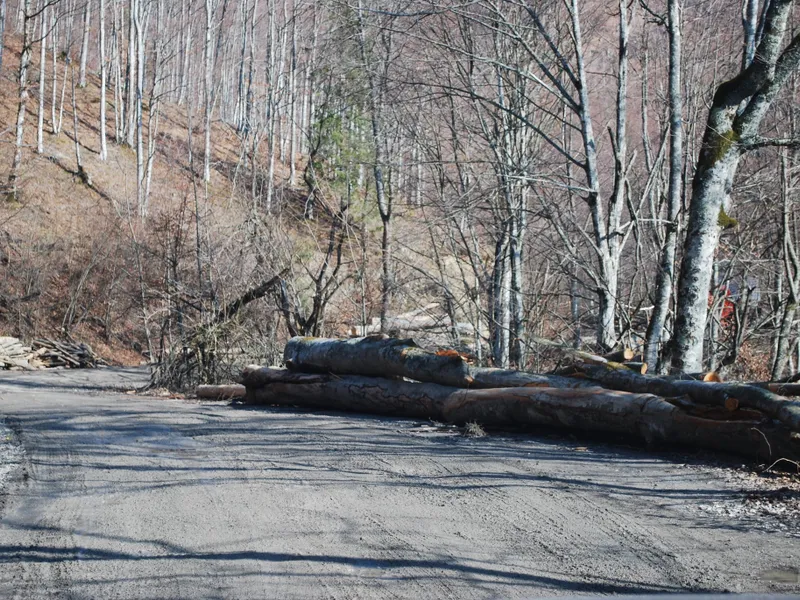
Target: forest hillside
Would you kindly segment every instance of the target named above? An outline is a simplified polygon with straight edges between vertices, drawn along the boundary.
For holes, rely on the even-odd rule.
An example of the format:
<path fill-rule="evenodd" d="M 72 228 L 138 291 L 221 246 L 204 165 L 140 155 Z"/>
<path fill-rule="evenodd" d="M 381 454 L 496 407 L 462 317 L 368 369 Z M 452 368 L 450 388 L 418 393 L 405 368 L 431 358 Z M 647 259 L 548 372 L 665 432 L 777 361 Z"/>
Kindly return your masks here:
<path fill-rule="evenodd" d="M 232 367 L 247 362 L 276 363 L 289 336 L 408 335 L 429 346 L 457 348 L 481 364 L 536 370 L 552 368 L 566 346 L 602 352 L 629 347 L 654 371 L 712 371 L 764 380 L 792 376 L 800 364 L 798 222 L 798 85 L 800 11 L 795 0 L 647 0 L 539 2 L 311 2 L 288 0 L 2 0 L 0 11 L 4 42 L 0 72 L 0 118 L 5 125 L 0 146 L 0 333 L 29 339 L 45 335 L 87 341 L 111 361 L 158 361 L 165 382 L 178 386 L 223 379 Z"/>

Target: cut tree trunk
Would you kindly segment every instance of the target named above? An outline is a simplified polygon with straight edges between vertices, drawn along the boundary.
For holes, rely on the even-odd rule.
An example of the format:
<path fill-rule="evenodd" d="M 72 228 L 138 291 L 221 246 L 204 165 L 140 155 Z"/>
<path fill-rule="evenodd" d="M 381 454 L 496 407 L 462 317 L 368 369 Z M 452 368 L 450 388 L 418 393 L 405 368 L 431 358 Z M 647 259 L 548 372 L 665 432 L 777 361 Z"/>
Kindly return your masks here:
<path fill-rule="evenodd" d="M 760 388 L 765 389 L 775 394 L 782 395 L 780 396 L 795 397 L 800 396 L 800 383 L 791 383 L 769 382 L 764 383 L 757 383 L 751 384 Z"/>
<path fill-rule="evenodd" d="M 232 385 L 198 385 L 196 389 L 196 397 L 209 400 L 219 400 L 221 401 L 235 399 L 244 398 L 246 394 L 245 386 L 234 384 Z"/>
<path fill-rule="evenodd" d="M 762 458 L 786 457 L 791 459 L 800 456 L 800 444 L 786 428 L 764 419 L 751 421 L 723 421 L 693 416 L 663 399 L 649 394 L 636 394 L 599 389 L 508 388 L 485 390 L 467 390 L 427 383 L 414 383 L 370 377 L 312 374 L 303 383 L 294 372 L 273 368 L 247 369 L 243 374 L 248 402 L 259 404 L 299 406 L 309 408 L 362 412 L 405 417 L 431 419 L 462 424 L 474 421 L 489 427 L 543 427 L 634 436 L 650 444 L 675 444 L 706 448 Z"/>
<path fill-rule="evenodd" d="M 585 381 L 554 375 L 541 375 L 506 369 L 472 367 L 459 354 L 452 352 L 438 354 L 420 348 L 410 339 L 399 340 L 379 335 L 345 340 L 303 337 L 292 338 L 286 345 L 284 355 L 285 364 L 290 370 L 317 373 L 349 374 L 382 377 L 403 377 L 419 381 L 475 389 L 509 387 L 549 387 L 568 388 L 591 387 Z"/>
<path fill-rule="evenodd" d="M 635 393 L 648 393 L 666 397 L 688 396 L 698 404 L 725 406 L 729 399 L 735 398 L 743 408 L 749 408 L 759 410 L 767 416 L 777 420 L 793 431 L 800 432 L 800 401 L 792 400 L 778 395 L 768 390 L 753 385 L 738 383 L 722 383 L 688 380 L 676 380 L 640 375 L 629 369 L 617 369 L 596 365 L 577 365 L 569 374 L 582 375 L 608 388 Z"/>
<path fill-rule="evenodd" d="M 323 373 L 350 374 L 384 377 L 405 377 L 426 382 L 435 382 L 456 387 L 469 387 L 473 382 L 467 362 L 459 354 L 439 355 L 420 348 L 410 339 L 392 339 L 385 336 L 372 336 L 347 340 L 304 337 L 295 337 L 287 342 L 284 352 L 284 360 L 287 367 L 292 370 Z"/>

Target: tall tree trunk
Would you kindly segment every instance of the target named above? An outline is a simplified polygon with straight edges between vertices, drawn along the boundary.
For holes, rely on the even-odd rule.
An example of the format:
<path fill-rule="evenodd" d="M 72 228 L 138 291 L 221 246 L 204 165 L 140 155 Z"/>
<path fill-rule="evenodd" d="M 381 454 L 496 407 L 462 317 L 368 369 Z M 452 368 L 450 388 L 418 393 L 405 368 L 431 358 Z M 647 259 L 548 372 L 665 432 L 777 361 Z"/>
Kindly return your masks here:
<path fill-rule="evenodd" d="M 7 197 L 8 201 L 18 201 L 19 194 L 18 185 L 19 170 L 21 166 L 24 141 L 24 128 L 28 96 L 28 73 L 32 52 L 31 41 L 32 35 L 31 0 L 21 0 L 20 5 L 23 15 L 22 29 L 23 33 L 22 47 L 18 75 L 18 101 L 15 138 L 15 150 L 8 180 L 9 193 Z"/>
<path fill-rule="evenodd" d="M 510 224 L 507 220 L 502 226 L 501 231 L 495 245 L 494 265 L 492 275 L 491 302 L 491 315 L 492 321 L 490 331 L 491 337 L 493 363 L 495 367 L 508 368 L 510 363 L 510 355 L 511 301 L 511 275 L 509 251 L 510 243 Z"/>
<path fill-rule="evenodd" d="M 44 151 L 43 144 L 43 131 L 45 106 L 46 66 L 47 20 L 47 6 L 41 10 L 40 19 L 40 39 L 39 82 L 38 105 L 37 140 L 37 153 L 41 155 Z"/>
<path fill-rule="evenodd" d="M 741 155 L 760 141 L 758 137 L 760 125 L 772 102 L 800 61 L 800 36 L 796 37 L 784 51 L 782 46 L 794 0 L 772 0 L 765 15 L 764 35 L 757 48 L 753 61 L 735 77 L 717 87 L 709 113 L 705 132 L 692 186 L 692 196 L 680 275 L 675 330 L 672 342 L 672 370 L 680 372 L 702 371 L 704 334 L 707 318 L 709 289 L 715 254 L 722 225 L 729 221 L 725 213 Z"/>
<path fill-rule="evenodd" d="M 101 74 L 100 93 L 100 148 L 99 159 L 104 162 L 107 158 L 107 127 L 106 106 L 107 78 L 106 43 L 105 0 L 99 0 L 99 53 Z"/>
<path fill-rule="evenodd" d="M 135 60 L 136 65 L 135 94 L 135 137 L 137 188 L 137 205 L 140 217 L 144 218 L 147 213 L 147 208 L 144 190 L 144 176 L 145 154 L 143 136 L 143 104 L 145 51 L 144 28 L 144 10 L 141 4 L 142 0 L 134 0 L 135 11 L 133 17 L 134 34 L 136 55 Z"/>
<path fill-rule="evenodd" d="M 136 60 L 137 55 L 136 48 L 136 33 L 135 16 L 138 11 L 138 5 L 143 0 L 129 0 L 128 11 L 128 47 L 126 77 L 125 83 L 126 97 L 126 108 L 125 135 L 126 143 L 133 149 L 134 145 L 136 126 L 136 92 L 137 70 L 138 66 Z"/>
<path fill-rule="evenodd" d="M 86 0 L 84 4 L 83 19 L 83 29 L 81 49 L 80 59 L 79 86 L 82 88 L 86 86 L 86 80 L 87 64 L 89 48 L 89 37 L 91 26 L 91 0 Z"/>
<path fill-rule="evenodd" d="M 297 152 L 296 143 L 297 122 L 296 124 L 297 108 L 297 24 L 298 16 L 296 8 L 296 3 L 293 3 L 290 60 L 289 90 L 288 91 L 290 105 L 289 122 L 289 139 L 288 158 L 290 171 L 289 176 L 289 185 L 292 186 L 296 185 L 296 156 Z"/>
<path fill-rule="evenodd" d="M 7 16 L 7 0 L 0 0 L 0 71 L 2 71 L 4 52 L 5 33 Z"/>
<path fill-rule="evenodd" d="M 52 7 L 51 14 L 51 34 L 52 70 L 53 74 L 52 79 L 51 102 L 51 131 L 54 135 L 58 133 L 57 126 L 57 116 L 56 112 L 57 108 L 58 72 L 58 55 L 57 51 L 58 29 L 58 19 L 56 7 Z"/>
<path fill-rule="evenodd" d="M 797 240 L 791 201 L 792 177 L 788 159 L 785 152 L 781 158 L 781 178 L 782 216 L 781 239 L 785 280 L 788 293 L 784 303 L 771 377 L 775 381 L 779 380 L 784 376 L 790 361 L 794 322 L 800 303 L 800 254 L 798 254 Z M 796 165 L 796 161 L 792 161 L 792 166 Z"/>
<path fill-rule="evenodd" d="M 214 11 L 214 0 L 204 0 L 205 16 L 204 62 L 204 85 L 203 89 L 204 109 L 204 147 L 203 180 L 206 184 L 210 181 L 211 173 L 211 127 L 213 72 L 212 28 Z"/>
<path fill-rule="evenodd" d="M 595 246 L 599 261 L 600 280 L 596 288 L 599 304 L 599 312 L 597 328 L 597 343 L 603 349 L 611 349 L 617 344 L 616 321 L 615 317 L 617 297 L 619 256 L 614 254 L 614 249 L 610 244 L 617 244 L 618 231 L 610 229 L 604 213 L 601 192 L 601 185 L 598 166 L 597 145 L 593 129 L 584 52 L 578 0 L 572 0 L 570 8 L 578 85 L 578 98 L 579 104 L 577 108 L 585 157 L 584 168 L 588 191 L 585 199 L 589 207 L 592 219 Z M 627 48 L 620 47 L 620 60 L 627 56 Z M 618 85 L 622 88 L 624 72 L 620 71 Z M 614 208 L 609 209 L 609 218 L 616 213 Z M 625 22 L 625 14 L 620 14 L 620 23 Z"/>
<path fill-rule="evenodd" d="M 367 45 L 364 16 L 364 11 L 361 0 L 358 2 L 358 40 L 362 66 L 367 80 L 372 136 L 372 150 L 374 158 L 373 169 L 377 202 L 383 229 L 382 233 L 381 250 L 382 279 L 380 321 L 381 332 L 385 332 L 392 293 L 392 241 L 391 232 L 392 202 L 391 195 L 387 194 L 384 170 L 386 163 L 386 143 L 382 120 L 383 104 L 382 88 L 385 82 L 380 81 L 373 70 L 375 66 L 369 55 Z M 387 50 L 387 61 L 390 54 Z"/>
<path fill-rule="evenodd" d="M 660 367 L 660 349 L 664 334 L 664 329 L 674 288 L 676 251 L 678 239 L 679 219 L 683 190 L 683 93 L 681 79 L 682 60 L 681 23 L 682 0 L 669 0 L 668 9 L 669 63 L 669 86 L 670 154 L 667 218 L 665 236 L 662 248 L 657 279 L 654 309 L 647 329 L 644 361 L 655 370 Z"/>

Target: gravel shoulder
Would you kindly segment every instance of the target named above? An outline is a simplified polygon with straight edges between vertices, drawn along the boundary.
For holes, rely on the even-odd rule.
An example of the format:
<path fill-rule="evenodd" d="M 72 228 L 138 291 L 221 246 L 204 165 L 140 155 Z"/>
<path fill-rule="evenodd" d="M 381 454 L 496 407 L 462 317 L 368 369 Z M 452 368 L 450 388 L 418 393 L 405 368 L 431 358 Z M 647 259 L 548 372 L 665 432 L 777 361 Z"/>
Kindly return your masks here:
<path fill-rule="evenodd" d="M 147 376 L 138 370 L 102 370 L 0 374 L 0 597 L 207 598 L 514 598 L 578 594 L 704 592 L 800 592 L 800 544 L 791 519 L 756 511 L 735 511 L 760 484 L 769 494 L 785 484 L 768 485 L 728 466 L 705 466 L 679 455 L 659 455 L 556 436 L 508 435 L 468 438 L 454 430 L 406 420 L 146 398 L 113 391 L 134 388 Z"/>

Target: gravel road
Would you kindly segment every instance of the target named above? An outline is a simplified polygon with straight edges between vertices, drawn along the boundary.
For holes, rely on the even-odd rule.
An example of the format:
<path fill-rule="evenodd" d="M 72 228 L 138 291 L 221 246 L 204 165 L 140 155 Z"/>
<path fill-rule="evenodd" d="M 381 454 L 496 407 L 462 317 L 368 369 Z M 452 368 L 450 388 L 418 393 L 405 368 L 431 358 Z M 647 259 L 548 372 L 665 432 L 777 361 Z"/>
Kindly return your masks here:
<path fill-rule="evenodd" d="M 133 369 L 0 374 L 0 510 L 0 598 L 511 598 L 581 594 L 746 591 L 799 592 L 800 541 L 790 533 L 772 531 L 706 508 L 737 500 L 723 469 L 688 464 L 678 455 L 652 455 L 641 451 L 554 437 L 495 435 L 477 439 L 407 420 L 243 407 L 134 396 L 107 390 L 106 386 L 132 387 L 143 375 Z"/>

